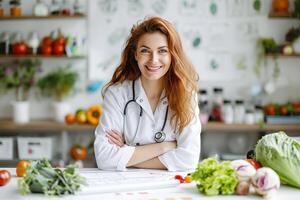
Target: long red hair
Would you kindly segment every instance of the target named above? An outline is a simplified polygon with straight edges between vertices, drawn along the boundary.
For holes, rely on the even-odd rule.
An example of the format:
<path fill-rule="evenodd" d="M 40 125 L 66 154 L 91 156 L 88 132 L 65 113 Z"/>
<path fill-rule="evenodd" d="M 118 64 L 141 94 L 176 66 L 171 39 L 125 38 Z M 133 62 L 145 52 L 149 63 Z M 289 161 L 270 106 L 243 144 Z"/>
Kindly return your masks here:
<path fill-rule="evenodd" d="M 135 59 L 135 53 L 139 39 L 143 34 L 148 33 L 160 32 L 167 37 L 169 51 L 171 55 L 171 64 L 165 78 L 165 82 L 164 86 L 169 105 L 172 112 L 171 123 L 174 128 L 177 132 L 181 133 L 185 126 L 189 124 L 194 116 L 194 110 L 193 105 L 195 105 L 196 101 L 194 94 L 198 88 L 198 75 L 192 64 L 187 57 L 183 50 L 182 44 L 178 33 L 171 23 L 159 17 L 151 17 L 139 23 L 131 29 L 131 33 L 128 38 L 121 56 L 121 62 L 115 71 L 109 83 L 105 86 L 102 94 L 104 94 L 108 87 L 112 85 L 124 82 L 126 80 L 135 80 L 139 78 L 141 74 L 137 63 Z"/>

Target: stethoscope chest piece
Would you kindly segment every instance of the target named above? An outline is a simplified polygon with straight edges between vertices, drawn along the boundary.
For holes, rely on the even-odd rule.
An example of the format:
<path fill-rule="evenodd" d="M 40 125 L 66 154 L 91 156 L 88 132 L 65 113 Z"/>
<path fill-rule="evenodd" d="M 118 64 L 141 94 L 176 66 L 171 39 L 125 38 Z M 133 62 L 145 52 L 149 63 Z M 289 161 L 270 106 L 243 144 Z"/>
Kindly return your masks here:
<path fill-rule="evenodd" d="M 164 141 L 166 137 L 166 134 L 162 131 L 158 131 L 160 132 L 155 133 L 154 138 L 155 142 L 160 143 Z"/>

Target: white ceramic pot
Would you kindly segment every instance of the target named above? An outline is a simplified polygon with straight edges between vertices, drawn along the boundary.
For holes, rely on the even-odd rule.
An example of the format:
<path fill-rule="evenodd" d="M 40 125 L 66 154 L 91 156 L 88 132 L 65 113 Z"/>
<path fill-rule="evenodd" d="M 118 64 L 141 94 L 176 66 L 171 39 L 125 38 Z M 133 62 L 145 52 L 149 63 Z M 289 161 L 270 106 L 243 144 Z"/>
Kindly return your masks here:
<path fill-rule="evenodd" d="M 29 102 L 27 101 L 22 101 L 20 102 L 16 101 L 12 103 L 13 109 L 13 120 L 15 123 L 24 124 L 29 122 L 30 120 L 29 106 Z"/>
<path fill-rule="evenodd" d="M 296 53 L 300 53 L 300 37 L 297 37 L 299 38 L 295 40 L 292 45 L 293 47 L 294 52 Z"/>
<path fill-rule="evenodd" d="M 68 114 L 71 110 L 71 108 L 69 104 L 70 103 L 65 102 L 54 102 L 54 120 L 58 122 L 63 122 L 65 121 L 65 117 L 67 113 Z"/>

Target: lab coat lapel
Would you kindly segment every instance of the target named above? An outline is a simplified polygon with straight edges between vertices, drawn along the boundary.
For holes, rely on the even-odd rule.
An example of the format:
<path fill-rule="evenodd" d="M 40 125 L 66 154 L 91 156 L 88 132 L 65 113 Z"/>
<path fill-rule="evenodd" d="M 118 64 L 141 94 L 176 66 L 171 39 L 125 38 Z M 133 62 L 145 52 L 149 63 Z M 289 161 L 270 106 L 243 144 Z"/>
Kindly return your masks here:
<path fill-rule="evenodd" d="M 148 114 L 152 120 L 154 120 L 154 116 L 152 112 L 152 110 L 150 104 L 146 95 L 143 87 L 142 86 L 140 78 L 135 81 L 136 100 L 137 103 L 142 107 L 146 114 Z"/>

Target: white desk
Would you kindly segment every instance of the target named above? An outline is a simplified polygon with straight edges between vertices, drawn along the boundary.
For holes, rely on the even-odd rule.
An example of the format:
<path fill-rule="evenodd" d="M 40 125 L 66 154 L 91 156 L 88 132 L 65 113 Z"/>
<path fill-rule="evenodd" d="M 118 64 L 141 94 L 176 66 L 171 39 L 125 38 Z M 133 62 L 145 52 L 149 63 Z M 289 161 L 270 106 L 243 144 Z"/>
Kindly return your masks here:
<path fill-rule="evenodd" d="M 125 199 L 132 200 L 136 199 L 157 200 L 184 200 L 207 199 L 211 200 L 222 199 L 264 199 L 259 196 L 252 194 L 245 196 L 230 195 L 226 196 L 218 196 L 208 197 L 201 194 L 197 192 L 195 184 L 192 183 L 188 184 L 180 184 L 180 186 L 175 188 L 160 189 L 139 191 L 123 192 L 117 193 L 119 192 L 101 194 L 85 195 L 69 195 L 61 197 L 48 197 L 41 194 L 31 194 L 24 196 L 20 195 L 17 185 L 17 179 L 15 169 L 11 168 L 5 168 L 11 172 L 12 178 L 8 184 L 4 186 L 0 187 L 0 200 L 29 200 L 44 199 L 59 200 L 63 199 L 74 200 L 98 200 Z M 300 189 L 297 189 L 285 186 L 281 186 L 281 187 L 276 196 L 276 200 L 287 199 L 299 199 L 300 195 Z"/>

